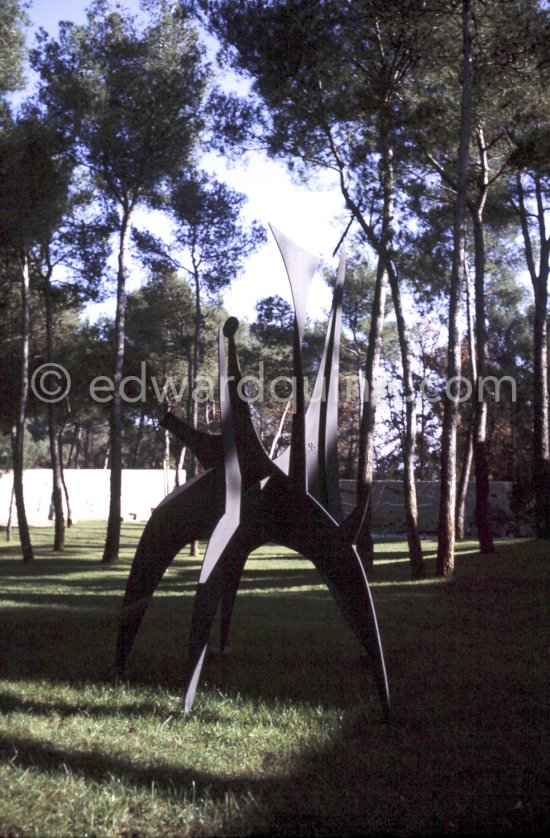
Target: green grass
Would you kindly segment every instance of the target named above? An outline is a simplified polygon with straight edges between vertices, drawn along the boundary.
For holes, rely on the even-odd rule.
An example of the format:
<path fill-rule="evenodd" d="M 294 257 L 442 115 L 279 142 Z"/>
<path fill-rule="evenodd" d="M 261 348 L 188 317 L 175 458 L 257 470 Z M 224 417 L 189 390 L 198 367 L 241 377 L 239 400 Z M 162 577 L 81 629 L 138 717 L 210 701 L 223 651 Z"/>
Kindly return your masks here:
<path fill-rule="evenodd" d="M 17 544 L 0 544 L 0 835 L 101 835 L 112 836 L 377 833 L 406 834 L 509 834 L 539 831 L 550 823 L 550 722 L 549 542 L 503 541 L 496 557 L 480 557 L 472 543 L 461 545 L 453 580 L 410 582 L 405 544 L 381 544 L 371 584 L 386 653 L 392 700 L 391 723 L 384 725 L 369 670 L 355 641 L 311 564 L 280 547 L 265 547 L 249 560 L 238 598 L 227 658 L 208 657 L 192 714 L 181 714 L 181 677 L 199 561 L 181 553 L 167 573 L 146 616 L 130 661 L 130 681 L 118 686 L 111 680 L 118 609 L 141 526 L 123 525 L 121 562 L 112 568 L 100 565 L 104 525 L 74 526 L 63 557 L 51 554 L 52 530 L 33 530 L 37 561 L 31 567 L 22 564 Z M 432 575 L 435 543 L 425 543 Z"/>

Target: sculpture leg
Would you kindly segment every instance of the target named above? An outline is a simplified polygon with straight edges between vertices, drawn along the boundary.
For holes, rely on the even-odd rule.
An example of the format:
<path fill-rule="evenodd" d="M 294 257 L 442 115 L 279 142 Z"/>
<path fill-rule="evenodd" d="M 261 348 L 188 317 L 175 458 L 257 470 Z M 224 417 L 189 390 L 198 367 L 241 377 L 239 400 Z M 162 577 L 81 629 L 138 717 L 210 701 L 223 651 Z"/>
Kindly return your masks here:
<path fill-rule="evenodd" d="M 221 609 L 220 636 L 220 654 L 226 649 L 230 626 L 238 589 L 248 554 L 249 553 L 240 553 L 238 558 L 226 556 L 223 569 L 223 585 Z"/>
<path fill-rule="evenodd" d="M 288 485 L 285 500 L 281 499 L 279 479 L 273 478 L 263 500 L 267 519 L 266 530 L 271 538 L 285 544 L 313 562 L 333 596 L 343 615 L 371 660 L 376 683 L 385 719 L 389 712 L 389 691 L 381 641 L 374 607 L 367 578 L 357 550 L 346 541 L 346 535 L 316 501 L 309 497 L 295 492 Z M 279 496 L 277 508 L 272 492 Z"/>
<path fill-rule="evenodd" d="M 389 718 L 390 701 L 389 688 L 382 645 L 374 606 L 370 589 L 364 569 L 363 564 L 355 547 L 350 547 L 350 564 L 355 561 L 357 573 L 363 580 L 363 586 L 355 591 L 355 596 L 349 597 L 350 590 L 347 586 L 347 595 L 343 598 L 335 598 L 341 611 L 368 654 L 373 669 L 373 673 L 385 720 Z M 357 596 L 361 590 L 362 595 Z"/>
<path fill-rule="evenodd" d="M 184 685 L 185 692 L 184 701 L 184 708 L 186 712 L 191 709 L 198 683 L 207 647 L 209 635 L 222 597 L 223 573 L 222 563 L 218 563 L 206 581 L 199 583 L 195 599 L 193 613 Z"/>
<path fill-rule="evenodd" d="M 369 657 L 385 721 L 388 717 L 390 702 L 389 689 L 383 652 L 376 615 L 368 582 L 362 563 L 354 546 L 332 550 L 323 545 L 302 549 L 303 555 L 313 562 L 329 588 L 341 612 Z M 331 540 L 327 538 L 329 546 Z"/>
<path fill-rule="evenodd" d="M 343 554 L 336 551 L 332 553 L 324 550 L 312 552 L 309 556 L 325 580 L 337 604 L 350 627 L 370 658 L 377 690 L 385 720 L 389 717 L 390 696 L 381 639 L 369 585 L 362 563 L 355 548 L 349 546 Z"/>
<path fill-rule="evenodd" d="M 240 515 L 235 511 L 229 511 L 222 517 L 211 538 L 204 559 L 196 595 L 190 635 L 188 659 L 186 668 L 184 708 L 187 712 L 191 708 L 196 690 L 212 625 L 225 592 L 227 598 L 225 604 L 226 611 L 222 618 L 222 649 L 226 642 L 232 610 L 241 576 L 249 553 L 262 543 L 262 527 L 258 528 L 258 502 L 260 497 L 256 486 L 246 493 L 243 502 L 243 523 L 239 522 Z"/>
<path fill-rule="evenodd" d="M 121 676 L 136 635 L 151 598 L 167 568 L 180 550 L 193 539 L 209 537 L 223 509 L 224 499 L 224 488 L 223 475 L 211 469 L 190 482 L 160 504 L 153 513 L 142 534 L 132 565 L 121 610 L 115 664 L 117 674 Z"/>
<path fill-rule="evenodd" d="M 305 550 L 304 555 L 312 560 L 329 587 L 341 612 L 370 658 L 374 677 L 385 720 L 388 718 L 390 702 L 388 682 L 380 635 L 375 611 L 370 590 L 363 566 L 355 547 L 347 547 L 344 552 L 338 550 L 331 552 L 324 549 Z"/>

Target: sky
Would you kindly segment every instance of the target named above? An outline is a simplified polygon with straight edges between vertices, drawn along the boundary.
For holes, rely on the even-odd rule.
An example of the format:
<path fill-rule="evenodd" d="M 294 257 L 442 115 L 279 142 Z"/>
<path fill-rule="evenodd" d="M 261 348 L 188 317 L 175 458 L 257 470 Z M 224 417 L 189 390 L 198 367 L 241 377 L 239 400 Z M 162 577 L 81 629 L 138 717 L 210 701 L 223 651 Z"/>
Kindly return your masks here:
<path fill-rule="evenodd" d="M 325 188 L 298 186 L 292 182 L 283 164 L 268 159 L 257 153 L 248 157 L 244 163 L 228 165 L 210 155 L 205 162 L 207 168 L 232 187 L 246 194 L 248 198 L 245 213 L 247 220 L 258 219 L 266 228 L 271 223 L 302 247 L 320 256 L 325 264 L 337 266 L 332 254 L 346 223 L 336 217 L 342 213 L 342 199 L 335 180 L 327 179 Z M 235 281 L 223 299 L 229 313 L 241 318 L 255 319 L 255 302 L 264 297 L 278 294 L 290 301 L 290 292 L 284 268 L 276 245 L 268 231 L 268 243 L 249 258 L 240 277 Z M 29 44 L 34 41 L 33 29 L 41 27 L 56 36 L 58 20 L 70 20 L 78 24 L 86 21 L 85 11 L 89 0 L 32 0 L 28 12 L 32 27 L 29 33 Z M 316 276 L 311 286 L 309 312 L 314 318 L 320 318 L 330 307 L 330 292 L 320 276 Z M 139 13 L 139 0 L 121 0 L 121 6 L 133 13 Z M 92 316 L 109 311 L 108 303 L 91 310 Z"/>

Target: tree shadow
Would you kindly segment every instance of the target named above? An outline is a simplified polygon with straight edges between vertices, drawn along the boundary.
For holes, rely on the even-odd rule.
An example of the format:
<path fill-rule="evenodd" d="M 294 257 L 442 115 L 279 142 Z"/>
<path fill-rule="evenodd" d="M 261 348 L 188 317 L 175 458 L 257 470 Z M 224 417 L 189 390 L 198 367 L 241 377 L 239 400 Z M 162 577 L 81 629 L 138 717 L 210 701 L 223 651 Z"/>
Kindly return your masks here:
<path fill-rule="evenodd" d="M 478 834 L 542 832 L 549 821 L 547 734 L 541 688 L 531 696 L 534 673 L 521 655 L 518 609 L 533 619 L 533 586 L 466 585 L 480 558 L 466 556 L 458 578 L 449 582 L 431 581 L 417 584 L 396 580 L 390 564 L 372 588 L 389 670 L 393 706 L 389 724 L 383 725 L 369 665 L 327 591 L 301 589 L 317 578 L 316 568 L 252 568 L 237 601 L 230 644 L 233 652 L 226 657 L 209 656 L 205 664 L 202 690 L 221 690 L 230 699 L 292 702 L 343 710 L 338 732 L 289 762 L 265 762 L 263 769 L 249 773 L 204 771 L 189 765 L 126 759 L 115 754 L 71 749 L 27 736 L 2 734 L 0 744 L 3 759 L 20 768 L 61 773 L 67 770 L 98 783 L 116 776 L 143 790 L 189 799 L 192 788 L 202 798 L 222 802 L 229 792 L 244 800 L 251 793 L 259 806 L 246 823 L 247 831 L 262 834 Z M 117 626 L 118 598 L 110 595 L 84 597 L 88 603 L 106 599 L 107 610 L 71 609 L 60 617 L 45 595 L 30 608 L 3 612 L 2 647 L 9 629 L 9 662 L 1 671 L 9 678 L 102 684 L 109 680 Z M 180 589 L 180 573 L 196 576 L 196 568 L 178 567 L 147 613 L 130 662 L 133 683 L 179 689 L 193 597 Z M 84 712 L 97 719 L 113 716 L 133 718 L 154 711 L 154 701 L 139 697 L 127 706 L 92 706 L 74 701 L 25 701 L 6 689 L 0 693 L 0 711 L 71 716 Z M 215 709 L 202 710 L 199 690 L 197 719 L 219 722 Z M 243 824 L 227 821 L 225 834 L 238 831 Z M 285 576 L 287 586 L 275 595 L 268 589 L 275 582 L 278 588 Z M 545 670 L 541 662 L 535 676 L 542 682 Z M 498 578 L 498 559 L 491 569 Z"/>

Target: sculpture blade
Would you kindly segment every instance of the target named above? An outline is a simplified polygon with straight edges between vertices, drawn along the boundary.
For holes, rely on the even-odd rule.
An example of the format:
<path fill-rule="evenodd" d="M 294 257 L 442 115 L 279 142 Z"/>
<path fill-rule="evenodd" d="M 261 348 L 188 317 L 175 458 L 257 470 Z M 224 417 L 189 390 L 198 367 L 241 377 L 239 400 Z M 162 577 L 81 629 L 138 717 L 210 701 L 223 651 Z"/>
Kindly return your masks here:
<path fill-rule="evenodd" d="M 344 247 L 342 249 L 333 296 L 332 306 L 327 329 L 323 353 L 312 394 L 306 413 L 305 422 L 307 489 L 329 512 L 338 523 L 343 519 L 339 483 L 339 467 L 337 446 L 340 342 L 343 294 L 346 258 Z"/>
<path fill-rule="evenodd" d="M 157 507 L 145 527 L 133 560 L 120 613 L 115 666 L 118 675 L 122 674 L 144 614 L 155 591 L 167 568 L 179 551 L 192 541 L 209 537 L 223 511 L 225 491 L 223 473 L 215 470 L 209 470 L 178 488 Z"/>
<path fill-rule="evenodd" d="M 297 245 L 271 224 L 270 228 L 277 243 L 286 269 L 290 284 L 293 298 L 300 343 L 302 342 L 306 318 L 307 300 L 312 279 L 319 263 L 319 257 L 303 249 Z"/>

